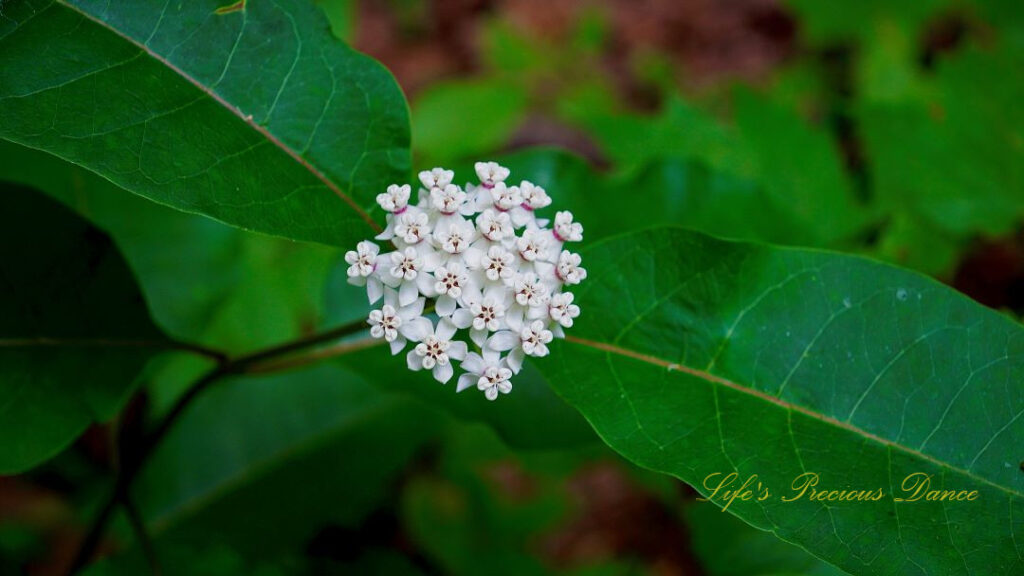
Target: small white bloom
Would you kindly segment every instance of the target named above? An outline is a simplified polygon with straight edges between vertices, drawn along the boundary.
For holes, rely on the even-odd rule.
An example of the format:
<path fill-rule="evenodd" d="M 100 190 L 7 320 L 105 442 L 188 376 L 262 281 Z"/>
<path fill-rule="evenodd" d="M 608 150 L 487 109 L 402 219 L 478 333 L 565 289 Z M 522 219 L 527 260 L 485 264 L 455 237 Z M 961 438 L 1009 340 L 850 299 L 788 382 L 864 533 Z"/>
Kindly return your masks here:
<path fill-rule="evenodd" d="M 473 241 L 476 237 L 476 231 L 471 223 L 464 220 L 449 223 L 434 233 L 434 240 L 440 248 L 445 254 L 454 255 L 461 254 L 468 250 Z"/>
<path fill-rule="evenodd" d="M 522 196 L 519 187 L 515 186 L 508 187 L 503 181 L 495 185 L 491 192 L 493 206 L 498 210 L 502 212 L 506 212 L 522 204 Z"/>
<path fill-rule="evenodd" d="M 532 211 L 538 210 L 547 207 L 552 201 L 543 188 L 527 181 L 523 181 L 520 185 L 520 189 L 522 197 L 522 206 Z"/>
<path fill-rule="evenodd" d="M 400 214 L 406 210 L 411 193 L 411 187 L 407 185 L 398 186 L 393 184 L 387 187 L 387 193 L 378 194 L 376 198 L 377 203 L 386 211 L 395 214 Z"/>
<path fill-rule="evenodd" d="M 401 325 L 402 320 L 393 306 L 386 304 L 379 310 L 372 310 L 368 317 L 367 323 L 371 325 L 370 335 L 375 338 L 384 338 L 386 342 L 391 342 L 399 338 L 398 329 Z"/>
<path fill-rule="evenodd" d="M 398 302 L 402 307 L 411 304 L 421 293 L 425 296 L 433 296 L 431 279 L 425 268 L 424 260 L 414 247 L 408 247 L 401 251 L 393 252 L 386 256 L 390 261 L 391 266 L 387 273 L 381 275 L 385 285 L 398 290 Z"/>
<path fill-rule="evenodd" d="M 377 302 L 383 294 L 383 285 L 381 279 L 374 274 L 379 258 L 379 247 L 371 242 L 367 241 L 358 242 L 356 251 L 348 251 L 345 255 L 345 262 L 350 265 L 347 270 L 348 282 L 353 285 L 360 286 L 366 286 L 368 298 L 371 304 Z"/>
<path fill-rule="evenodd" d="M 495 351 L 484 350 L 482 356 L 472 352 L 468 353 L 461 366 L 467 373 L 460 376 L 457 388 L 457 393 L 474 386 L 483 391 L 487 399 L 493 401 L 501 394 L 508 394 L 512 389 L 511 378 L 513 373 Z"/>
<path fill-rule="evenodd" d="M 420 182 L 429 190 L 435 188 L 439 188 L 443 189 L 453 182 L 454 172 L 450 170 L 446 170 L 440 167 L 436 167 L 429 171 L 421 171 L 418 175 Z"/>
<path fill-rule="evenodd" d="M 394 226 L 394 235 L 403 242 L 409 245 L 414 245 L 418 243 L 430 234 L 428 217 L 426 213 L 407 211 L 399 216 L 397 223 Z"/>
<path fill-rule="evenodd" d="M 578 284 L 587 277 L 587 273 L 585 269 L 580 267 L 581 259 L 580 255 L 563 250 L 559 256 L 556 271 L 558 278 L 568 285 L 574 285 Z"/>
<path fill-rule="evenodd" d="M 554 221 L 553 233 L 555 238 L 560 242 L 577 242 L 582 241 L 583 233 L 583 229 L 582 224 L 573 221 L 573 216 L 571 212 L 567 211 L 560 211 L 556 213 Z"/>
<path fill-rule="evenodd" d="M 493 242 L 500 242 L 514 235 L 514 232 L 509 215 L 502 212 L 497 212 L 491 209 L 485 209 L 478 217 L 476 222 L 478 229 L 483 237 Z"/>
<path fill-rule="evenodd" d="M 380 310 L 371 310 L 367 322 L 371 326 L 370 333 L 375 338 L 382 338 L 390 344 L 392 354 L 396 354 L 404 347 L 407 340 L 417 341 L 422 338 L 426 331 L 433 329 L 430 321 L 422 316 L 425 302 L 425 298 L 418 298 L 412 303 L 406 306 L 399 307 L 397 294 L 392 290 L 388 290 L 385 294 L 385 303 Z"/>
<path fill-rule="evenodd" d="M 350 265 L 347 271 L 348 278 L 365 277 L 369 276 L 375 271 L 375 262 L 379 252 L 379 247 L 368 241 L 358 242 L 356 251 L 348 251 L 345 255 L 345 261 Z"/>
<path fill-rule="evenodd" d="M 496 282 L 500 281 L 508 284 L 516 276 L 515 257 L 511 252 L 500 246 L 495 245 L 489 248 L 486 254 L 481 257 L 479 265 L 488 281 Z"/>
<path fill-rule="evenodd" d="M 509 169 L 501 166 L 494 162 L 477 162 L 474 166 L 477 175 L 482 185 L 486 188 L 493 188 L 496 183 L 503 182 L 510 174 Z"/>
<path fill-rule="evenodd" d="M 541 357 L 548 355 L 549 351 L 546 345 L 552 341 L 553 335 L 551 331 L 545 328 L 544 323 L 540 320 L 536 320 L 528 326 L 523 328 L 520 334 L 521 343 L 523 351 L 526 355 Z"/>
<path fill-rule="evenodd" d="M 548 256 L 548 237 L 539 230 L 535 229 L 527 229 L 520 238 L 517 239 L 516 244 L 519 254 L 526 262 L 533 262 L 537 260 L 545 260 Z"/>
<path fill-rule="evenodd" d="M 433 291 L 437 296 L 435 310 L 439 316 L 448 317 L 454 313 L 465 288 L 469 285 L 469 277 L 464 267 L 457 262 L 450 262 L 446 265 L 438 268 L 434 273 L 434 280 Z"/>
<path fill-rule="evenodd" d="M 407 364 L 410 369 L 416 371 L 423 369 L 432 370 L 433 377 L 444 384 L 455 374 L 450 360 L 462 360 L 466 357 L 467 347 L 466 342 L 451 340 L 455 333 L 455 327 L 446 320 L 442 319 L 438 322 L 436 329 L 431 329 L 407 356 Z"/>
<path fill-rule="evenodd" d="M 564 328 L 572 328 L 575 318 L 579 316 L 580 310 L 579 306 L 573 304 L 574 294 L 567 292 L 553 295 L 549 302 L 549 314 L 550 318 Z"/>
<path fill-rule="evenodd" d="M 549 296 L 548 288 L 540 281 L 536 274 L 530 273 L 519 274 L 514 283 L 514 296 L 515 300 L 520 306 L 539 307 L 544 305 L 548 302 Z"/>
<path fill-rule="evenodd" d="M 519 187 L 521 198 L 521 204 L 512 210 L 512 217 L 513 223 L 517 228 L 525 226 L 530 227 L 546 225 L 547 220 L 539 221 L 536 218 L 535 211 L 546 207 L 551 204 L 551 199 L 543 188 L 527 181 L 522 181 Z"/>
<path fill-rule="evenodd" d="M 433 208 L 446 215 L 451 215 L 457 213 L 462 208 L 466 201 L 467 197 L 467 193 L 455 185 L 449 184 L 443 188 L 433 188 L 430 192 L 430 201 Z"/>
<path fill-rule="evenodd" d="M 484 347 L 486 342 L 488 333 L 497 331 L 504 327 L 504 319 L 506 312 L 506 305 L 498 296 L 492 295 L 474 297 L 467 302 L 467 306 L 456 310 L 452 315 L 452 321 L 455 326 L 462 329 L 469 328 L 471 340 L 479 346 Z"/>

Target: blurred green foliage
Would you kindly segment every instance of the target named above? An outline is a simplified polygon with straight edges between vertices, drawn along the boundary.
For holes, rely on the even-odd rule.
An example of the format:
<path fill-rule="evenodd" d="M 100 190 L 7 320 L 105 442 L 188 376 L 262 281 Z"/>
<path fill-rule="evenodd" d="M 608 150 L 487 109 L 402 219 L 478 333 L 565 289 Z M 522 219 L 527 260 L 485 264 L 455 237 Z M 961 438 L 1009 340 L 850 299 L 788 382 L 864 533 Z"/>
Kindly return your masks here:
<path fill-rule="evenodd" d="M 1002 238 L 1024 223 L 1024 120 L 1021 116 L 1024 8 L 1015 2 L 931 0 L 916 2 L 861 1 L 829 2 L 791 0 L 803 48 L 767 82 L 688 94 L 679 91 L 664 57 L 656 54 L 632 59 L 630 71 L 658 93 L 661 107 L 653 113 L 633 112 L 603 68 L 600 55 L 607 52 L 609 10 L 588 9 L 564 42 L 538 37 L 495 16 L 481 31 L 482 70 L 468 79 L 437 81 L 413 100 L 413 117 L 419 127 L 446 117 L 472 118 L 473 129 L 418 131 L 413 146 L 421 164 L 440 165 L 491 155 L 530 129 L 513 121 L 540 114 L 582 130 L 611 166 L 623 189 L 668 188 L 670 196 L 681 194 L 671 181 L 649 175 L 672 171 L 668 160 L 702 163 L 710 173 L 709 180 L 730 182 L 697 204 L 714 215 L 680 221 L 717 235 L 859 251 L 948 279 L 974 239 Z M 953 50 L 928 45 L 929 35 L 943 26 L 963 27 Z M 722 195 L 741 194 L 748 202 L 724 201 Z M 708 206 L 720 201 L 729 206 L 718 211 Z"/>

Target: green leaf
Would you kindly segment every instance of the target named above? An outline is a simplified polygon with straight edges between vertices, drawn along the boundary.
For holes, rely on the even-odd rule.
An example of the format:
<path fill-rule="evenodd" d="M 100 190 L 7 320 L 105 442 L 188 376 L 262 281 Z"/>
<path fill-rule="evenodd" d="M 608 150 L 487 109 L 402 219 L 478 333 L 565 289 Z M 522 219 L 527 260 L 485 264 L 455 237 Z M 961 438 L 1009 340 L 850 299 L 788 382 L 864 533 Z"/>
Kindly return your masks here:
<path fill-rule="evenodd" d="M 366 513 L 387 502 L 391 481 L 417 448 L 431 439 L 438 421 L 435 415 L 412 403 L 384 393 L 351 372 L 329 364 L 285 374 L 236 380 L 219 384 L 192 405 L 153 456 L 135 489 L 138 503 L 154 532 L 162 540 L 177 542 L 223 541 L 251 553 L 246 556 L 272 558 L 275 553 L 300 545 L 328 523 L 355 528 Z M 259 521 L 253 520 L 253 510 L 259 510 Z"/>
<path fill-rule="evenodd" d="M 295 1 L 234 3 L 238 10 L 218 10 L 228 2 L 209 0 L 173 4 L 156 0 L 128 4 L 86 0 L 72 1 L 20 0 L 4 3 L 0 23 L 0 137 L 48 151 L 93 171 L 130 191 L 181 210 L 203 214 L 239 227 L 291 238 L 333 244 L 351 244 L 373 233 L 374 195 L 393 181 L 404 179 L 410 166 L 407 108 L 394 79 L 380 65 L 333 39 L 325 18 L 312 3 Z"/>
<path fill-rule="evenodd" d="M 145 301 L 123 259 L 108 237 L 73 213 L 42 194 L 26 188 L 3 183 L 0 195 L 0 439 L 0 473 L 17 473 L 44 461 L 66 446 L 92 422 L 113 417 L 134 387 L 134 379 L 151 357 L 170 344 L 150 320 Z"/>
<path fill-rule="evenodd" d="M 427 158 L 430 162 L 445 161 L 483 155 L 501 147 L 509 138 L 525 117 L 527 110 L 527 96 L 523 87 L 497 79 L 451 81 L 435 84 L 421 94 L 414 103 L 413 141 L 418 155 Z"/>
<path fill-rule="evenodd" d="M 794 111 L 753 92 L 741 91 L 736 100 L 736 122 L 756 164 L 757 181 L 763 185 L 767 194 L 790 213 L 807 229 L 813 231 L 820 245 L 833 246 L 851 237 L 865 226 L 867 219 L 864 209 L 855 199 L 850 181 L 844 170 L 836 142 L 822 127 L 809 124 Z"/>
<path fill-rule="evenodd" d="M 1024 563 L 1020 546 L 1024 511 L 1024 476 L 1019 468 L 1024 419 L 1024 331 L 1019 324 L 917 274 L 856 257 L 722 241 L 688 231 L 666 228 L 616 237 L 582 250 L 590 276 L 576 293 L 583 313 L 566 341 L 557 343 L 540 367 L 557 391 L 584 414 L 608 444 L 639 465 L 679 477 L 710 497 L 716 479 L 736 471 L 742 482 L 751 476 L 771 493 L 766 500 L 732 501 L 728 511 L 854 574 L 1019 574 Z M 882 490 L 885 496 L 873 501 L 783 501 L 796 477 L 807 472 L 819 474 L 818 490 Z M 905 478 L 917 472 L 929 476 L 932 490 L 977 491 L 974 501 L 894 501 L 913 496 L 900 488 Z M 711 498 L 720 506 L 727 504 L 720 493 Z"/>
<path fill-rule="evenodd" d="M 816 44 L 833 43 L 858 39 L 871 32 L 875 23 L 883 20 L 895 23 L 911 31 L 915 31 L 946 4 L 953 4 L 948 0 L 918 0 L 914 2 L 892 2 L 885 0 L 841 0 L 830 2 L 821 2 L 814 0 L 786 0 L 800 18 L 802 26 L 802 32 L 811 42 Z"/>
<path fill-rule="evenodd" d="M 924 102 L 871 103 L 860 110 L 867 155 L 872 163 L 872 176 L 876 193 L 889 209 L 913 213 L 949 234 L 963 236 L 980 233 L 993 236 L 1007 234 L 1024 222 L 1024 118 L 1019 103 L 1024 97 L 1024 84 L 1014 72 L 1020 68 L 1020 58 L 997 52 L 987 53 L 971 50 L 941 64 L 933 87 L 934 97 Z"/>
<path fill-rule="evenodd" d="M 687 503 L 683 511 L 690 528 L 693 552 L 699 559 L 704 572 L 710 576 L 780 576 L 789 575 L 820 576 L 840 576 L 847 573 L 814 557 L 797 547 L 782 541 L 770 533 L 753 528 L 715 506 L 705 503 Z"/>

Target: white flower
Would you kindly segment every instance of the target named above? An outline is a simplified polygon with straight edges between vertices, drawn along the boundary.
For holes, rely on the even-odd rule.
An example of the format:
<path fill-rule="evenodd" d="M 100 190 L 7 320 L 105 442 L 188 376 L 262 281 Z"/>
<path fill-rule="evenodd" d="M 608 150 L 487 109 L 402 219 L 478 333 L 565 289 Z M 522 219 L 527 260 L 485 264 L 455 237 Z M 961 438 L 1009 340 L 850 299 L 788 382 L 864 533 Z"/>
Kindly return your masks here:
<path fill-rule="evenodd" d="M 486 254 L 482 256 L 479 262 L 479 267 L 482 269 L 487 280 L 494 282 L 510 283 L 516 274 L 515 257 L 511 252 L 500 246 L 495 245 L 489 248 Z"/>
<path fill-rule="evenodd" d="M 537 307 L 545 305 L 547 303 L 549 296 L 548 288 L 540 281 L 536 274 L 528 273 L 519 275 L 514 282 L 514 296 L 517 303 L 522 306 Z"/>
<path fill-rule="evenodd" d="M 474 166 L 477 175 L 484 188 L 493 188 L 497 183 L 502 182 L 510 175 L 509 169 L 501 166 L 494 162 L 477 162 Z"/>
<path fill-rule="evenodd" d="M 519 187 L 521 201 L 519 205 L 512 209 L 511 214 L 513 224 L 518 228 L 525 226 L 530 227 L 543 227 L 548 222 L 545 220 L 537 220 L 535 211 L 550 205 L 551 200 L 544 189 L 527 181 L 522 181 Z"/>
<path fill-rule="evenodd" d="M 434 378 L 440 382 L 445 383 L 453 376 L 454 370 L 451 364 L 452 359 L 461 361 L 466 357 L 467 349 L 466 343 L 461 341 L 452 341 L 456 328 L 446 320 L 441 319 L 435 329 L 432 327 L 427 334 L 423 334 L 421 339 L 414 349 L 407 354 L 407 363 L 410 370 L 417 371 L 422 369 L 431 370 Z"/>
<path fill-rule="evenodd" d="M 497 212 L 491 209 L 485 209 L 478 217 L 476 222 L 478 230 L 483 237 L 493 242 L 500 242 L 510 237 L 514 236 L 514 230 L 512 226 L 510 217 L 507 213 Z"/>
<path fill-rule="evenodd" d="M 537 260 L 545 260 L 548 255 L 548 238 L 540 231 L 536 229 L 526 229 L 522 236 L 517 239 L 516 244 L 519 254 L 526 262 L 533 262 Z"/>
<path fill-rule="evenodd" d="M 430 235 L 429 222 L 427 214 L 419 211 L 415 212 L 407 211 L 399 216 L 398 220 L 394 226 L 394 235 L 403 242 L 409 245 L 413 245 L 417 244 L 426 237 Z"/>
<path fill-rule="evenodd" d="M 436 310 L 440 316 L 451 316 L 456 308 L 458 300 L 462 297 L 463 289 L 468 285 L 469 279 L 464 267 L 455 261 L 437 269 L 434 273 L 435 281 L 433 289 L 438 296 Z"/>
<path fill-rule="evenodd" d="M 375 261 L 379 252 L 379 247 L 368 241 L 358 242 L 356 251 L 348 251 L 345 255 L 345 260 L 350 266 L 347 271 L 348 278 L 365 277 L 370 276 L 375 269 Z"/>
<path fill-rule="evenodd" d="M 508 186 L 502 182 L 495 185 L 490 192 L 494 208 L 502 212 L 507 212 L 519 206 L 522 202 L 522 198 L 520 190 L 517 186 Z"/>
<path fill-rule="evenodd" d="M 370 333 L 375 338 L 382 338 L 390 344 L 392 354 L 397 354 L 405 345 L 407 339 L 415 341 L 422 337 L 425 332 L 432 329 L 430 321 L 422 316 L 425 302 L 425 298 L 418 298 L 408 306 L 398 307 L 397 294 L 389 289 L 385 294 L 385 303 L 380 310 L 371 310 L 367 322 L 371 326 Z"/>
<path fill-rule="evenodd" d="M 520 189 L 522 197 L 522 206 L 532 211 L 538 210 L 547 207 L 552 201 L 543 188 L 535 185 L 527 181 L 523 181 L 520 185 Z"/>
<path fill-rule="evenodd" d="M 435 262 L 429 263 L 436 267 L 453 260 L 470 264 L 479 259 L 475 251 L 469 252 L 476 235 L 475 227 L 469 222 L 460 219 L 441 226 L 433 235 L 434 241 L 440 248 Z"/>
<path fill-rule="evenodd" d="M 461 209 L 467 198 L 467 194 L 457 186 L 449 184 L 443 188 L 433 188 L 430 192 L 430 201 L 433 208 L 446 215 L 451 215 L 457 213 Z"/>
<path fill-rule="evenodd" d="M 580 309 L 578 305 L 573 304 L 574 294 L 567 292 L 553 295 L 549 302 L 549 314 L 551 319 L 565 328 L 571 328 L 574 322 L 574 318 L 578 317 L 580 313 Z"/>
<path fill-rule="evenodd" d="M 573 216 L 571 212 L 567 211 L 560 211 L 556 213 L 554 221 L 553 233 L 556 240 L 560 242 L 577 242 L 582 241 L 583 229 L 582 225 L 577 222 L 573 222 Z"/>
<path fill-rule="evenodd" d="M 358 242 L 356 251 L 348 251 L 345 255 L 345 262 L 350 265 L 347 270 L 348 282 L 354 285 L 367 287 L 368 298 L 371 304 L 379 300 L 383 292 L 383 286 L 381 280 L 372 274 L 376 271 L 379 252 L 379 247 L 371 242 L 367 241 Z"/>
<path fill-rule="evenodd" d="M 556 271 L 558 278 L 566 284 L 570 285 L 574 285 L 578 284 L 587 277 L 587 273 L 585 269 L 580 266 L 582 257 L 578 254 L 572 253 L 564 249 L 559 256 Z"/>
<path fill-rule="evenodd" d="M 535 212 L 552 204 L 545 189 L 525 180 L 515 187 L 505 184 L 511 171 L 493 162 L 480 162 L 474 166 L 481 185 L 454 185 L 455 172 L 438 167 L 418 174 L 421 187 L 414 204 L 410 204 L 411 186 L 391 185 L 376 200 L 387 213 L 385 229 L 376 238 L 392 243 L 396 250 L 382 255 L 376 244 L 363 241 L 345 255 L 349 283 L 365 287 L 371 304 L 384 297 L 382 306 L 369 312 L 367 319 L 371 336 L 388 343 L 395 355 L 409 342 L 417 343 L 406 355 L 409 369 L 431 371 L 435 379 L 445 383 L 455 374 L 456 362 L 462 365 L 457 391 L 476 386 L 490 401 L 512 390 L 511 377 L 522 370 L 525 358 L 549 356 L 552 338 L 562 338 L 581 312 L 566 288 L 586 279 L 580 256 L 562 248 L 566 243 L 582 241 L 583 228 L 568 211 L 556 212 L 552 227 L 548 219 L 539 219 Z M 472 341 L 479 351 L 468 354 L 468 342 Z"/>
<path fill-rule="evenodd" d="M 400 214 L 406 210 L 411 193 L 411 188 L 408 184 L 400 186 L 392 184 L 387 189 L 386 193 L 378 194 L 376 198 L 377 203 L 386 211 L 395 214 Z"/>
<path fill-rule="evenodd" d="M 457 308 L 452 315 L 452 322 L 458 328 L 462 329 L 469 328 L 471 340 L 479 346 L 484 347 L 488 333 L 497 331 L 505 326 L 503 321 L 506 313 L 506 305 L 499 296 L 492 293 L 486 295 L 467 298 L 468 307 Z"/>
<path fill-rule="evenodd" d="M 467 373 L 459 377 L 457 392 L 475 386 L 484 393 L 487 399 L 493 401 L 498 397 L 499 393 L 508 394 L 512 389 L 511 378 L 513 373 L 501 359 L 498 353 L 490 350 L 485 350 L 482 356 L 472 352 L 468 353 L 461 366 Z"/>
<path fill-rule="evenodd" d="M 419 181 L 429 190 L 436 188 L 444 188 L 450 184 L 454 177 L 454 171 L 436 167 L 429 171 L 421 171 L 418 175 Z"/>
<path fill-rule="evenodd" d="M 521 345 L 524 353 L 531 356 L 542 357 L 548 355 L 549 351 L 546 345 L 552 341 L 553 335 L 551 331 L 545 328 L 544 323 L 540 320 L 536 320 L 528 326 L 523 328 L 520 333 Z"/>
<path fill-rule="evenodd" d="M 390 287 L 398 289 L 398 300 L 401 307 L 411 304 L 421 293 L 426 296 L 433 296 L 431 279 L 425 268 L 424 259 L 419 256 L 416 248 L 408 247 L 401 251 L 392 252 L 388 255 L 391 267 L 382 277 L 382 281 Z"/>

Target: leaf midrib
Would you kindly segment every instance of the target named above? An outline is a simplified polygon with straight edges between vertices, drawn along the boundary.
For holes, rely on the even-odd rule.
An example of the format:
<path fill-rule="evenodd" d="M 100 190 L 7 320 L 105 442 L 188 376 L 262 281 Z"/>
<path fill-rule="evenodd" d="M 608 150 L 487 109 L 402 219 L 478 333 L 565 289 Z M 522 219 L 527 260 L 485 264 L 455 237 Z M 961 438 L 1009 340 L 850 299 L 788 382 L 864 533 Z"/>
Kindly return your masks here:
<path fill-rule="evenodd" d="M 146 54 L 193 85 L 206 95 L 229 111 L 273 145 L 281 150 L 320 181 L 359 215 L 362 220 L 377 234 L 383 230 L 358 203 L 301 155 L 271 133 L 267 128 L 256 123 L 251 115 L 244 114 L 239 108 L 231 104 L 217 93 L 186 72 L 143 44 L 98 18 L 64 0 L 55 0 L 55 3 L 80 15 L 84 18 L 106 29 Z"/>
<path fill-rule="evenodd" d="M 1011 488 L 1004 486 L 904 445 L 887 439 L 827 415 L 796 404 L 791 403 L 751 388 L 739 384 L 717 375 L 681 364 L 670 362 L 660 358 L 616 345 L 582 338 L 566 334 L 565 341 L 661 367 L 670 371 L 679 371 L 701 379 L 713 384 L 725 386 L 736 391 L 770 403 L 791 412 L 797 412 L 821 422 L 853 433 L 884 446 L 898 450 L 912 456 L 957 473 L 973 481 L 987 485 L 1013 497 L 1022 498 L 1024 495 Z"/>

